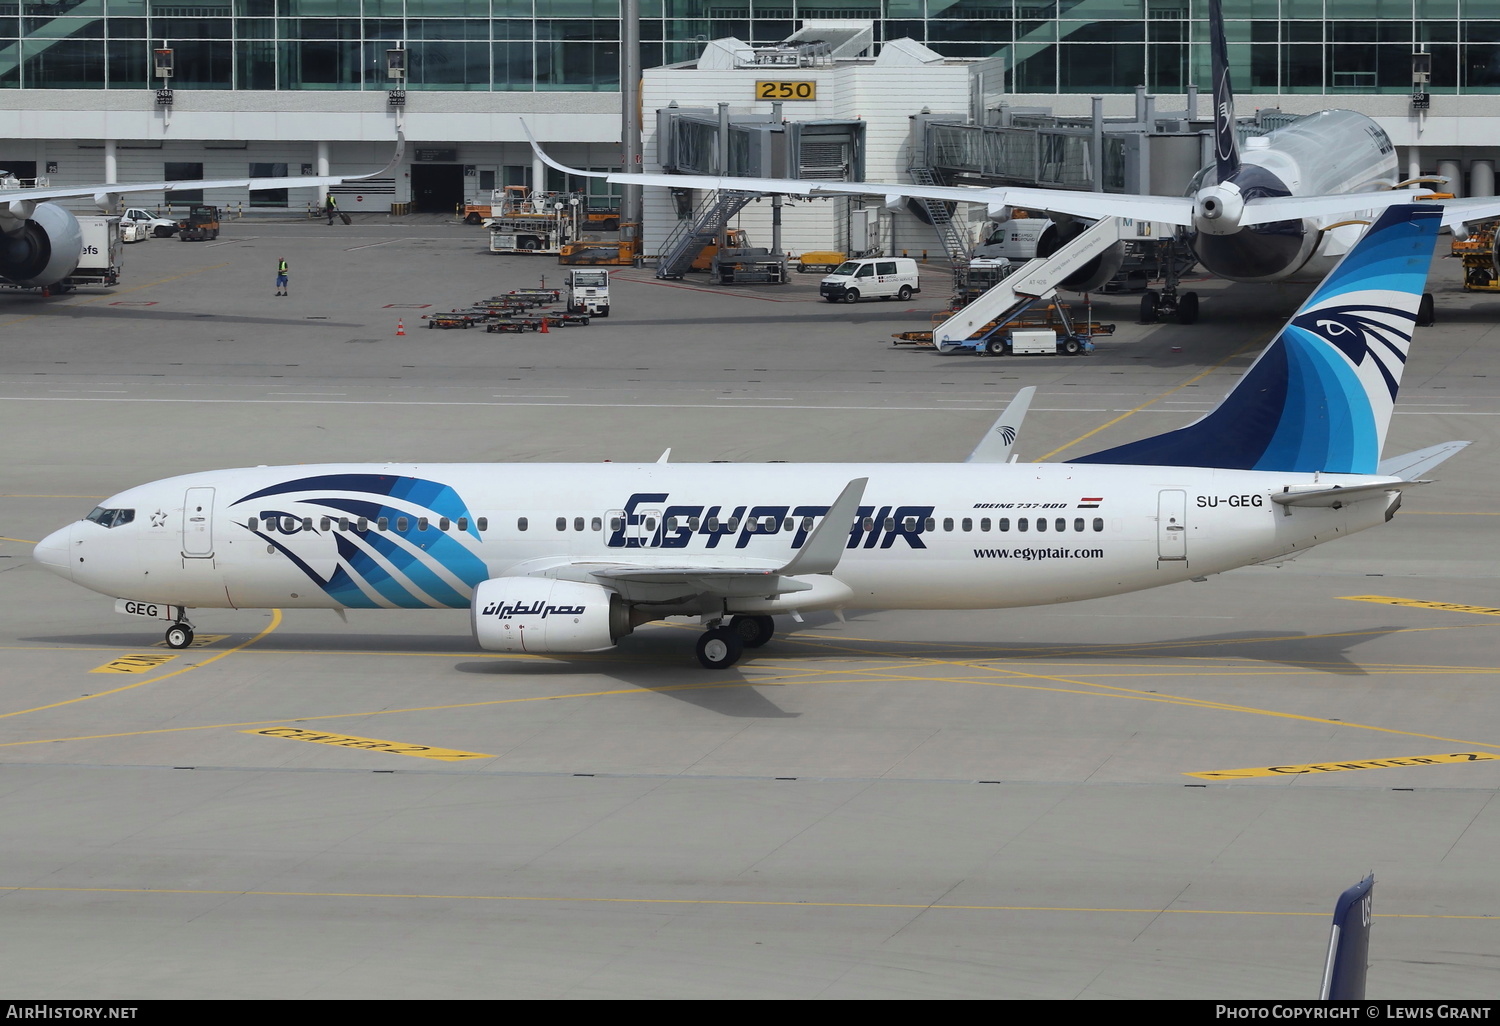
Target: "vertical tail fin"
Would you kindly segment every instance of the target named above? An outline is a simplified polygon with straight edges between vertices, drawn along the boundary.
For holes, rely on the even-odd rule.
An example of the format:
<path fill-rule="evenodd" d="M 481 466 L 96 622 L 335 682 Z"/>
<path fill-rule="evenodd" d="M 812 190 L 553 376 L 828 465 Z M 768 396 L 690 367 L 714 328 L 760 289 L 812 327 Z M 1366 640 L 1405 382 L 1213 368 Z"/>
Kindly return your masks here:
<path fill-rule="evenodd" d="M 1215 409 L 1186 427 L 1080 458 L 1072 462 L 1362 474 L 1376 474 L 1434 249 L 1442 209 L 1435 206 L 1402 205 L 1389 207 L 1318 287 Z"/>
<path fill-rule="evenodd" d="M 1345 890 L 1338 899 L 1334 913 L 1329 946 L 1320 996 L 1321 1000 L 1365 1000 L 1369 937 L 1371 924 L 1374 877 L 1371 873 L 1359 883 Z"/>
<path fill-rule="evenodd" d="M 1210 0 L 1211 62 L 1212 95 L 1215 123 L 1215 150 L 1217 181 L 1224 184 L 1240 167 L 1235 123 L 1234 104 L 1230 75 L 1226 39 L 1220 0 Z"/>

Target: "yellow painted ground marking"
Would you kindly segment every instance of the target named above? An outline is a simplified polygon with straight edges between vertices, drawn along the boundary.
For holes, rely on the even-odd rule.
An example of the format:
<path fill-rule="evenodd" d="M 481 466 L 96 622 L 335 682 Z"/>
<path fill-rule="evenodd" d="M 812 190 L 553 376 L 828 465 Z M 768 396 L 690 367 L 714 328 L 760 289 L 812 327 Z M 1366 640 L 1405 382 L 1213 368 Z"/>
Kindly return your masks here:
<path fill-rule="evenodd" d="M 227 267 L 228 263 L 224 262 L 156 280 L 126 289 L 115 289 L 108 294 L 94 299 L 66 304 L 69 306 L 77 307 L 115 300 L 120 296 L 210 271 Z M 31 314 L 16 317 L 0 322 L 0 326 L 8 326 L 17 324 L 42 316 L 38 314 Z"/>
<path fill-rule="evenodd" d="M 409 901 L 457 901 L 565 903 L 602 903 L 656 905 L 876 909 L 931 911 L 1086 913 L 1145 915 L 1219 915 L 1226 916 L 1327 917 L 1327 911 L 1294 911 L 1227 909 L 974 905 L 919 903 L 828 902 L 824 901 L 672 898 L 436 894 L 408 893 L 313 892 L 144 888 L 113 888 L 0 886 L 0 891 L 27 893 L 161 895 L 378 899 Z M 1374 913 L 1375 918 L 1454 920 L 1483 920 L 1500 923 L 1500 917 L 1480 914 Z"/>
<path fill-rule="evenodd" d="M 1406 515 L 1427 515 L 1450 516 L 1500 516 L 1500 512 L 1463 512 L 1429 511 L 1401 510 Z"/>
<path fill-rule="evenodd" d="M 229 634 L 206 634 L 204 635 L 196 635 L 189 648 L 201 648 L 215 644 L 229 637 Z M 167 647 L 165 639 L 153 643 L 156 647 Z"/>
<path fill-rule="evenodd" d="M 23 539 L 17 538 L 0 536 L 0 541 L 2 541 L 34 545 L 38 543 L 34 540 Z"/>
<path fill-rule="evenodd" d="M 1342 600 L 1356 601 L 1407 607 L 1422 608 L 1485 615 L 1500 616 L 1500 608 L 1477 606 L 1374 595 L 1363 596 L 1340 596 Z"/>
<path fill-rule="evenodd" d="M 205 666 L 254 644 L 278 628 L 283 620 L 280 609 L 272 609 L 270 623 L 259 633 L 241 644 L 214 654 L 198 662 L 149 679 L 101 692 L 36 707 L 0 714 L 0 719 L 13 717 L 74 704 L 115 694 L 162 681 Z"/>
<path fill-rule="evenodd" d="M 1272 333 L 1267 332 L 1229 354 L 1219 361 L 1183 383 L 1160 394 L 1132 409 L 1042 455 L 1035 458 L 1032 462 L 1044 462 L 1059 453 L 1099 433 L 1177 392 L 1201 380 L 1233 359 L 1248 351 L 1259 348 L 1271 337 Z"/>
<path fill-rule="evenodd" d="M 1500 759 L 1497 755 L 1479 752 L 1456 753 L 1309 764 L 1246 768 L 1216 771 L 1189 772 L 1183 775 L 1212 780 L 1223 780 L 1339 772 L 1488 761 Z"/>
<path fill-rule="evenodd" d="M 136 653 L 122 656 L 90 671 L 92 673 L 137 673 L 146 672 L 178 657 L 174 654 L 156 653 Z"/>
<path fill-rule="evenodd" d="M 337 734 L 332 734 L 291 726 L 279 726 L 241 732 L 314 743 L 452 762 L 478 759 L 495 758 L 493 755 Z"/>

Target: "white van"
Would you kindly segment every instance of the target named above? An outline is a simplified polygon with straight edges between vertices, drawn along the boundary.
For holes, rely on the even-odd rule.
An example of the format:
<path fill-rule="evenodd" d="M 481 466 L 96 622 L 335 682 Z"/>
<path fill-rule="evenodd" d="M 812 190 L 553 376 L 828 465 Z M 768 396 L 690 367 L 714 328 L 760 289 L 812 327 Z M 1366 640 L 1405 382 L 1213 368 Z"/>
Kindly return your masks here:
<path fill-rule="evenodd" d="M 846 261 L 820 282 L 820 294 L 830 302 L 855 302 L 862 298 L 898 298 L 904 301 L 921 291 L 917 262 L 910 258 L 877 257 Z"/>

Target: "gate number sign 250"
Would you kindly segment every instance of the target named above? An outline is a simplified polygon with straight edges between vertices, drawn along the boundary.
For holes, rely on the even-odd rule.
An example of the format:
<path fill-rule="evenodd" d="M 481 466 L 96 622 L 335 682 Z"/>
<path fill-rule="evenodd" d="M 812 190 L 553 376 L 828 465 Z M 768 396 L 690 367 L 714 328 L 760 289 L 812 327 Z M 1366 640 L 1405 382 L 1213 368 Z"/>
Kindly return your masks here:
<path fill-rule="evenodd" d="M 816 81 L 757 81 L 755 87 L 757 100 L 816 100 Z"/>

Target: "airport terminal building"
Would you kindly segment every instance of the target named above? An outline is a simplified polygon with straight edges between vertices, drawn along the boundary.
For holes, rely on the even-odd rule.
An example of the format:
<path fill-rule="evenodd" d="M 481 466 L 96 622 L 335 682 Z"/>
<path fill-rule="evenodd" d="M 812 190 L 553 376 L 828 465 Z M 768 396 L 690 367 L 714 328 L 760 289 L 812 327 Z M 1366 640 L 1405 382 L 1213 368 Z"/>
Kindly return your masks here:
<path fill-rule="evenodd" d="M 573 166 L 610 170 L 620 166 L 620 17 L 618 0 L 15 0 L 0 3 L 0 168 L 60 185 L 104 181 L 364 172 L 385 164 L 399 123 L 410 143 L 395 177 L 350 185 L 339 201 L 348 210 L 444 211 L 507 183 L 564 188 L 561 176 L 533 159 L 521 128 L 524 117 L 557 158 Z M 1141 87 L 1153 98 L 1147 112 L 1181 111 L 1180 132 L 1207 118 L 1208 65 L 1207 0 L 727 0 L 640 0 L 646 168 L 681 167 L 682 149 L 658 153 L 657 133 L 719 117 L 720 103 L 750 141 L 755 120 L 829 125 L 801 137 L 810 157 L 797 165 L 844 177 L 909 181 L 924 115 L 984 126 L 1008 123 L 1008 112 L 1046 109 L 1063 118 L 1087 116 L 1098 96 L 1104 118 L 1142 120 Z M 1223 0 L 1240 114 L 1264 107 L 1295 114 L 1346 106 L 1374 117 L 1395 141 L 1407 170 L 1456 174 L 1454 191 L 1491 191 L 1500 142 L 1500 0 Z M 299 211 L 318 199 L 309 189 L 212 196 L 220 204 Z M 648 199 L 646 238 L 661 234 L 691 199 Z M 849 27 L 831 46 L 778 45 L 809 23 Z M 1041 182 L 1076 187 L 1176 189 L 1159 171 L 1132 182 Z M 404 79 L 389 74 L 390 50 L 403 50 Z M 171 77 L 158 77 L 156 53 L 170 50 Z M 674 104 L 692 111 L 666 122 L 657 112 Z M 820 83 L 814 96 L 794 95 L 808 82 Z M 845 158 L 824 160 L 841 138 Z"/>

